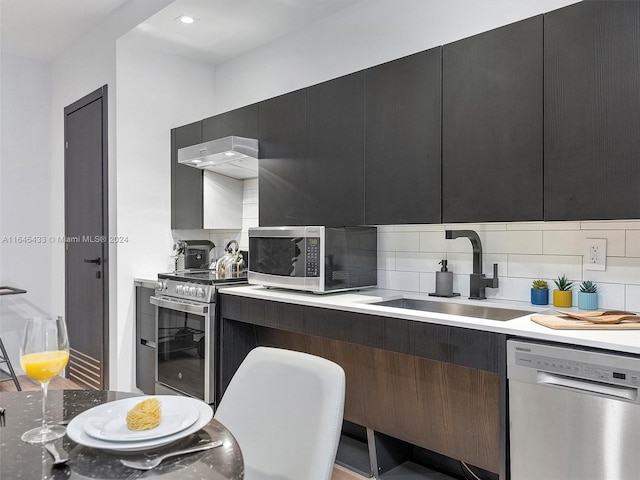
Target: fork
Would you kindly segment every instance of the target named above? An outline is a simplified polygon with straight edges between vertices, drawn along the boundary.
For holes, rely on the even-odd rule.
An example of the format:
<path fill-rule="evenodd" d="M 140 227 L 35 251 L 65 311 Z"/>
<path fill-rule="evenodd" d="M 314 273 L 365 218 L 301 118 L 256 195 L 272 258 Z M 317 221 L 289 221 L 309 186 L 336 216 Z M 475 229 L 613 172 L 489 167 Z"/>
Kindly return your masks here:
<path fill-rule="evenodd" d="M 183 454 L 207 450 L 224 445 L 222 440 L 217 441 L 208 443 L 181 450 L 179 450 L 151 458 L 147 458 L 139 461 L 137 460 L 127 460 L 121 459 L 120 462 L 127 467 L 139 470 L 149 470 L 154 468 L 167 458 Z"/>

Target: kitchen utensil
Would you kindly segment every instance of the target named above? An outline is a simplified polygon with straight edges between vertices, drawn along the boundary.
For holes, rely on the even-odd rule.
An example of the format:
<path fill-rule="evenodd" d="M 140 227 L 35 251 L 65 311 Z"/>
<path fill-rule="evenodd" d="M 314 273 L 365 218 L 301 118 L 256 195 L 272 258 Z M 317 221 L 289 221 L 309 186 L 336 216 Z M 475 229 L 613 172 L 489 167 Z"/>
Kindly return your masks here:
<path fill-rule="evenodd" d="M 53 457 L 54 461 L 53 460 L 53 465 L 60 465 L 64 464 L 69 460 L 69 456 L 67 452 L 63 450 L 62 456 L 56 447 L 54 443 L 47 443 L 44 445 L 47 450 Z"/>
<path fill-rule="evenodd" d="M 220 277 L 231 276 L 235 273 L 242 271 L 244 268 L 244 257 L 238 249 L 239 248 L 237 240 L 230 240 L 225 247 L 225 254 L 217 260 L 215 270 Z"/>
<path fill-rule="evenodd" d="M 222 440 L 217 441 L 180 450 L 161 455 L 151 458 L 146 458 L 142 460 L 125 460 L 121 459 L 120 462 L 127 467 L 142 470 L 149 470 L 154 468 L 160 464 L 164 460 L 170 457 L 190 453 L 202 451 L 218 447 L 224 445 Z"/>
<path fill-rule="evenodd" d="M 560 314 L 568 316 L 577 318 L 592 317 L 597 317 L 607 315 L 635 315 L 635 313 L 627 311 L 619 310 L 611 310 L 591 311 L 573 312 L 561 310 L 555 310 Z"/>
<path fill-rule="evenodd" d="M 605 316 L 586 318 L 582 319 L 592 323 L 601 324 L 617 324 L 623 322 L 640 322 L 640 315 L 605 315 Z"/>
<path fill-rule="evenodd" d="M 185 269 L 207 269 L 210 264 L 211 251 L 215 247 L 214 243 L 208 240 L 184 240 L 185 248 L 184 252 L 185 260 Z"/>
<path fill-rule="evenodd" d="M 185 269 L 185 257 L 186 243 L 180 240 L 173 244 L 173 249 L 175 253 L 174 258 L 174 269 L 176 272 L 181 271 Z"/>
<path fill-rule="evenodd" d="M 579 313 L 562 311 L 558 310 L 559 313 L 566 316 L 580 320 L 584 320 L 592 323 L 613 324 L 619 323 L 623 321 L 640 321 L 640 316 L 632 313 L 615 314 L 611 314 L 612 311 L 604 312 L 604 314 L 598 314 L 600 313 L 595 311 L 596 315 L 589 315 L 593 312 L 585 312 Z"/>
<path fill-rule="evenodd" d="M 594 323 L 587 320 L 581 320 L 573 318 L 564 317 L 560 317 L 553 315 L 546 315 L 534 314 L 530 316 L 532 321 L 548 328 L 560 330 L 640 330 L 640 322 L 624 322 L 612 324 L 613 323 Z"/>

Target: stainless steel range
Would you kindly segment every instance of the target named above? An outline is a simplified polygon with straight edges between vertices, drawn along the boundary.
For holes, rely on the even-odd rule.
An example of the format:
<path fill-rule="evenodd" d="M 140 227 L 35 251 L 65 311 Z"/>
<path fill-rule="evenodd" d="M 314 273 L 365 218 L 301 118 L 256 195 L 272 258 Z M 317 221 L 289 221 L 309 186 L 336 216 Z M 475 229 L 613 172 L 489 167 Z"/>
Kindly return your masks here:
<path fill-rule="evenodd" d="M 216 305 L 217 291 L 219 287 L 247 282 L 246 272 L 230 276 L 220 277 L 214 270 L 188 270 L 179 272 L 159 274 L 154 296 L 150 300 L 156 307 L 157 358 L 156 379 L 156 394 L 179 393 L 199 398 L 210 404 L 215 403 L 215 388 L 216 360 L 218 348 L 218 326 L 216 320 Z"/>

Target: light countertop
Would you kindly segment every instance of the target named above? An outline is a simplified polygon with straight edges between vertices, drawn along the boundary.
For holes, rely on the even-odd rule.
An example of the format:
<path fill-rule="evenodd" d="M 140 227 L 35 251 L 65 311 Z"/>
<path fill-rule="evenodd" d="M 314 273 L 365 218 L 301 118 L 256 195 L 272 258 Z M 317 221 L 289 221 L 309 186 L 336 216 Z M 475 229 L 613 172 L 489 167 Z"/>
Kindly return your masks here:
<path fill-rule="evenodd" d="M 134 279 L 134 286 L 140 286 L 148 288 L 155 288 L 156 282 L 157 284 L 157 279 L 135 278 Z"/>
<path fill-rule="evenodd" d="M 554 330 L 533 322 L 530 318 L 530 313 L 555 314 L 554 306 L 550 305 L 542 308 L 528 303 L 489 299 L 480 301 L 470 300 L 466 297 L 440 298 L 417 293 L 405 293 L 393 290 L 367 289 L 360 291 L 326 294 L 321 295 L 280 289 L 270 289 L 254 285 L 223 287 L 220 291 L 226 294 L 317 307 L 399 318 L 486 331 L 535 339 L 604 349 L 635 354 L 640 354 L 640 330 Z M 523 316 L 507 321 L 500 321 L 377 305 L 371 303 L 402 297 L 427 300 L 435 302 L 442 301 L 477 305 L 481 302 L 482 306 L 523 310 Z"/>

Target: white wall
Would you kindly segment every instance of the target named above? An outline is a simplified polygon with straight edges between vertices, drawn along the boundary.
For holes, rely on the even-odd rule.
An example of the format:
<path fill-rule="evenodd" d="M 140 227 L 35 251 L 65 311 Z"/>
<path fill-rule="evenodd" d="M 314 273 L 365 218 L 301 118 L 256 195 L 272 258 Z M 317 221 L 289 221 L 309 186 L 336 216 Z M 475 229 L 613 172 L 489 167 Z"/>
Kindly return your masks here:
<path fill-rule="evenodd" d="M 46 311 L 60 314 L 64 312 L 52 310 L 50 281 L 52 269 L 51 261 L 52 251 L 56 244 L 48 238 L 52 235 L 51 200 L 55 193 L 50 182 L 52 171 L 50 148 L 51 140 L 51 66 L 46 63 L 14 56 L 2 54 L 0 61 L 0 87 L 1 93 L 0 106 L 0 285 L 9 285 L 27 290 L 25 298 Z"/>
<path fill-rule="evenodd" d="M 118 245 L 117 293 L 118 355 L 118 376 L 115 388 L 130 391 L 135 385 L 134 371 L 135 301 L 133 278 L 155 279 L 159 272 L 167 271 L 172 245 L 170 191 L 170 128 L 206 118 L 213 109 L 213 95 L 214 67 L 138 47 L 124 35 L 117 43 L 116 59 L 117 71 L 117 179 L 117 234 L 126 238 L 126 242 Z"/>
<path fill-rule="evenodd" d="M 219 66 L 216 73 L 216 114 L 318 83 L 430 48 L 441 45 L 571 4 L 578 0 L 366 0 L 322 20 L 311 27 L 279 39 Z"/>
<path fill-rule="evenodd" d="M 24 319 L 34 315 L 63 313 L 52 310 L 50 281 L 52 269 L 51 252 L 55 242 L 50 240 L 51 232 L 51 198 L 53 194 L 50 182 L 51 172 L 50 153 L 51 131 L 50 125 L 51 103 L 51 69 L 50 64 L 5 54 L 0 56 L 0 286 L 11 286 L 27 290 L 27 294 L 0 296 L 0 334 L 13 366 L 18 374 L 23 373 L 19 363 L 19 347 L 24 326 Z"/>

